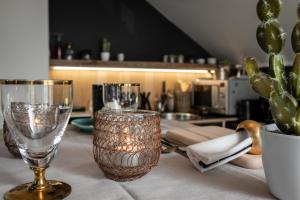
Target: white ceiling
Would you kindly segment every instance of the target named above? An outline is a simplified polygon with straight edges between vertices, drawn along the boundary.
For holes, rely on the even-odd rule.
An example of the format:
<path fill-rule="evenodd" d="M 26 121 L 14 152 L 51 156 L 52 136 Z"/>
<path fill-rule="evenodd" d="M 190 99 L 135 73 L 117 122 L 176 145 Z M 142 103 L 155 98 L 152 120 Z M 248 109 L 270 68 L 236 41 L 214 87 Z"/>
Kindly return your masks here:
<path fill-rule="evenodd" d="M 211 54 L 221 60 L 226 59 L 231 60 L 233 64 L 240 63 L 243 58 L 249 56 L 256 57 L 258 61 L 262 66 L 268 64 L 268 56 L 260 49 L 256 40 L 256 31 L 257 27 L 260 22 L 256 15 L 256 5 L 257 1 L 253 0 L 146 0 L 173 23 Z M 280 23 L 288 35 L 283 53 L 285 58 L 286 64 L 292 64 L 294 55 L 290 43 L 291 32 L 298 19 L 296 13 L 299 0 L 283 0 L 281 15 L 279 19 Z"/>

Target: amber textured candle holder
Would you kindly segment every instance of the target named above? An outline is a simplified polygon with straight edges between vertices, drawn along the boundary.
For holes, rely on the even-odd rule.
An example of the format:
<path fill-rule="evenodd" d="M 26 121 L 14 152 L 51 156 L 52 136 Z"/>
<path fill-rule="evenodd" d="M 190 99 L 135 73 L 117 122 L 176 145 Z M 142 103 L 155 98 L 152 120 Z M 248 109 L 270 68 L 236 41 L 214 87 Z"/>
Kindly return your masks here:
<path fill-rule="evenodd" d="M 125 112 L 119 111 L 97 111 L 95 119 L 95 125 L 93 143 L 93 148 L 94 158 L 100 169 L 102 169 L 106 177 L 118 181 L 130 181 L 138 178 L 149 172 L 153 166 L 157 165 L 160 155 L 161 144 L 160 143 L 160 118 L 158 113 L 150 111 L 129 111 Z"/>

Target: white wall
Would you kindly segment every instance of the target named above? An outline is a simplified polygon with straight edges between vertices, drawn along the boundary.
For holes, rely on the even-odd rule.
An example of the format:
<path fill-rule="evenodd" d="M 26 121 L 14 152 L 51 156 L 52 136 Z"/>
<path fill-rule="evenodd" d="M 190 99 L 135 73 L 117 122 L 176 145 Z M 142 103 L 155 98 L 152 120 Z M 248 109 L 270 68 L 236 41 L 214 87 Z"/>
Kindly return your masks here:
<path fill-rule="evenodd" d="M 49 56 L 48 43 L 48 0 L 0 0 L 0 79 L 47 79 L 48 77 Z"/>
<path fill-rule="evenodd" d="M 200 45 L 214 56 L 222 59 L 227 58 L 238 64 L 241 58 L 247 56 L 252 56 L 257 58 L 260 64 L 264 64 L 268 63 L 266 54 L 260 49 L 257 43 L 255 34 L 256 34 L 257 25 L 260 23 L 256 15 L 256 3 L 259 1 L 249 0 L 146 0 L 151 4 L 171 21 L 198 43 Z M 282 11 L 279 20 L 285 31 L 288 35 L 285 48 L 283 53 L 287 64 L 292 63 L 294 55 L 290 45 L 291 30 L 298 20 L 296 14 L 297 6 L 300 0 L 283 0 Z"/>
<path fill-rule="evenodd" d="M 0 0 L 0 79 L 47 79 L 48 77 L 49 60 L 48 39 L 48 0 Z M 2 129 L 3 116 L 0 111 L 0 129 Z"/>

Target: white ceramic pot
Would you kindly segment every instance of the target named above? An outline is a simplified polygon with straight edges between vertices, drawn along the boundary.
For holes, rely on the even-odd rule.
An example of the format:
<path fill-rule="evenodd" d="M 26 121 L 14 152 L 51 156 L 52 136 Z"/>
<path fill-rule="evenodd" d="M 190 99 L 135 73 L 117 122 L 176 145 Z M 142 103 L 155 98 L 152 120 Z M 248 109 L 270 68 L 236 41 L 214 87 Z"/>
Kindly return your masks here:
<path fill-rule="evenodd" d="M 211 58 L 207 58 L 207 63 L 210 65 L 216 65 L 217 63 L 217 59 L 212 57 Z"/>
<path fill-rule="evenodd" d="M 119 53 L 117 56 L 118 61 L 120 62 L 124 61 L 125 58 L 125 54 L 123 53 Z"/>
<path fill-rule="evenodd" d="M 285 200 L 300 200 L 300 137 L 275 133 L 261 130 L 262 144 L 263 155 L 262 156 L 264 169 L 268 185 L 270 190 L 273 195 L 280 199 Z"/>
<path fill-rule="evenodd" d="M 110 59 L 110 52 L 101 52 L 101 60 L 104 61 L 109 61 Z"/>

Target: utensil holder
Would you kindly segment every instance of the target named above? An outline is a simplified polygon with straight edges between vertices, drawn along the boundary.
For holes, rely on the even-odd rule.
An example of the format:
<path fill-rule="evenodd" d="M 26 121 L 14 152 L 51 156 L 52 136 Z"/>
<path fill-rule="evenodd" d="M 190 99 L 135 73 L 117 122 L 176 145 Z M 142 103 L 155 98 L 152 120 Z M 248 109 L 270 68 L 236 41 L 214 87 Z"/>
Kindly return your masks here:
<path fill-rule="evenodd" d="M 178 112 L 190 112 L 191 108 L 191 92 L 183 92 L 175 91 L 175 110 Z"/>

